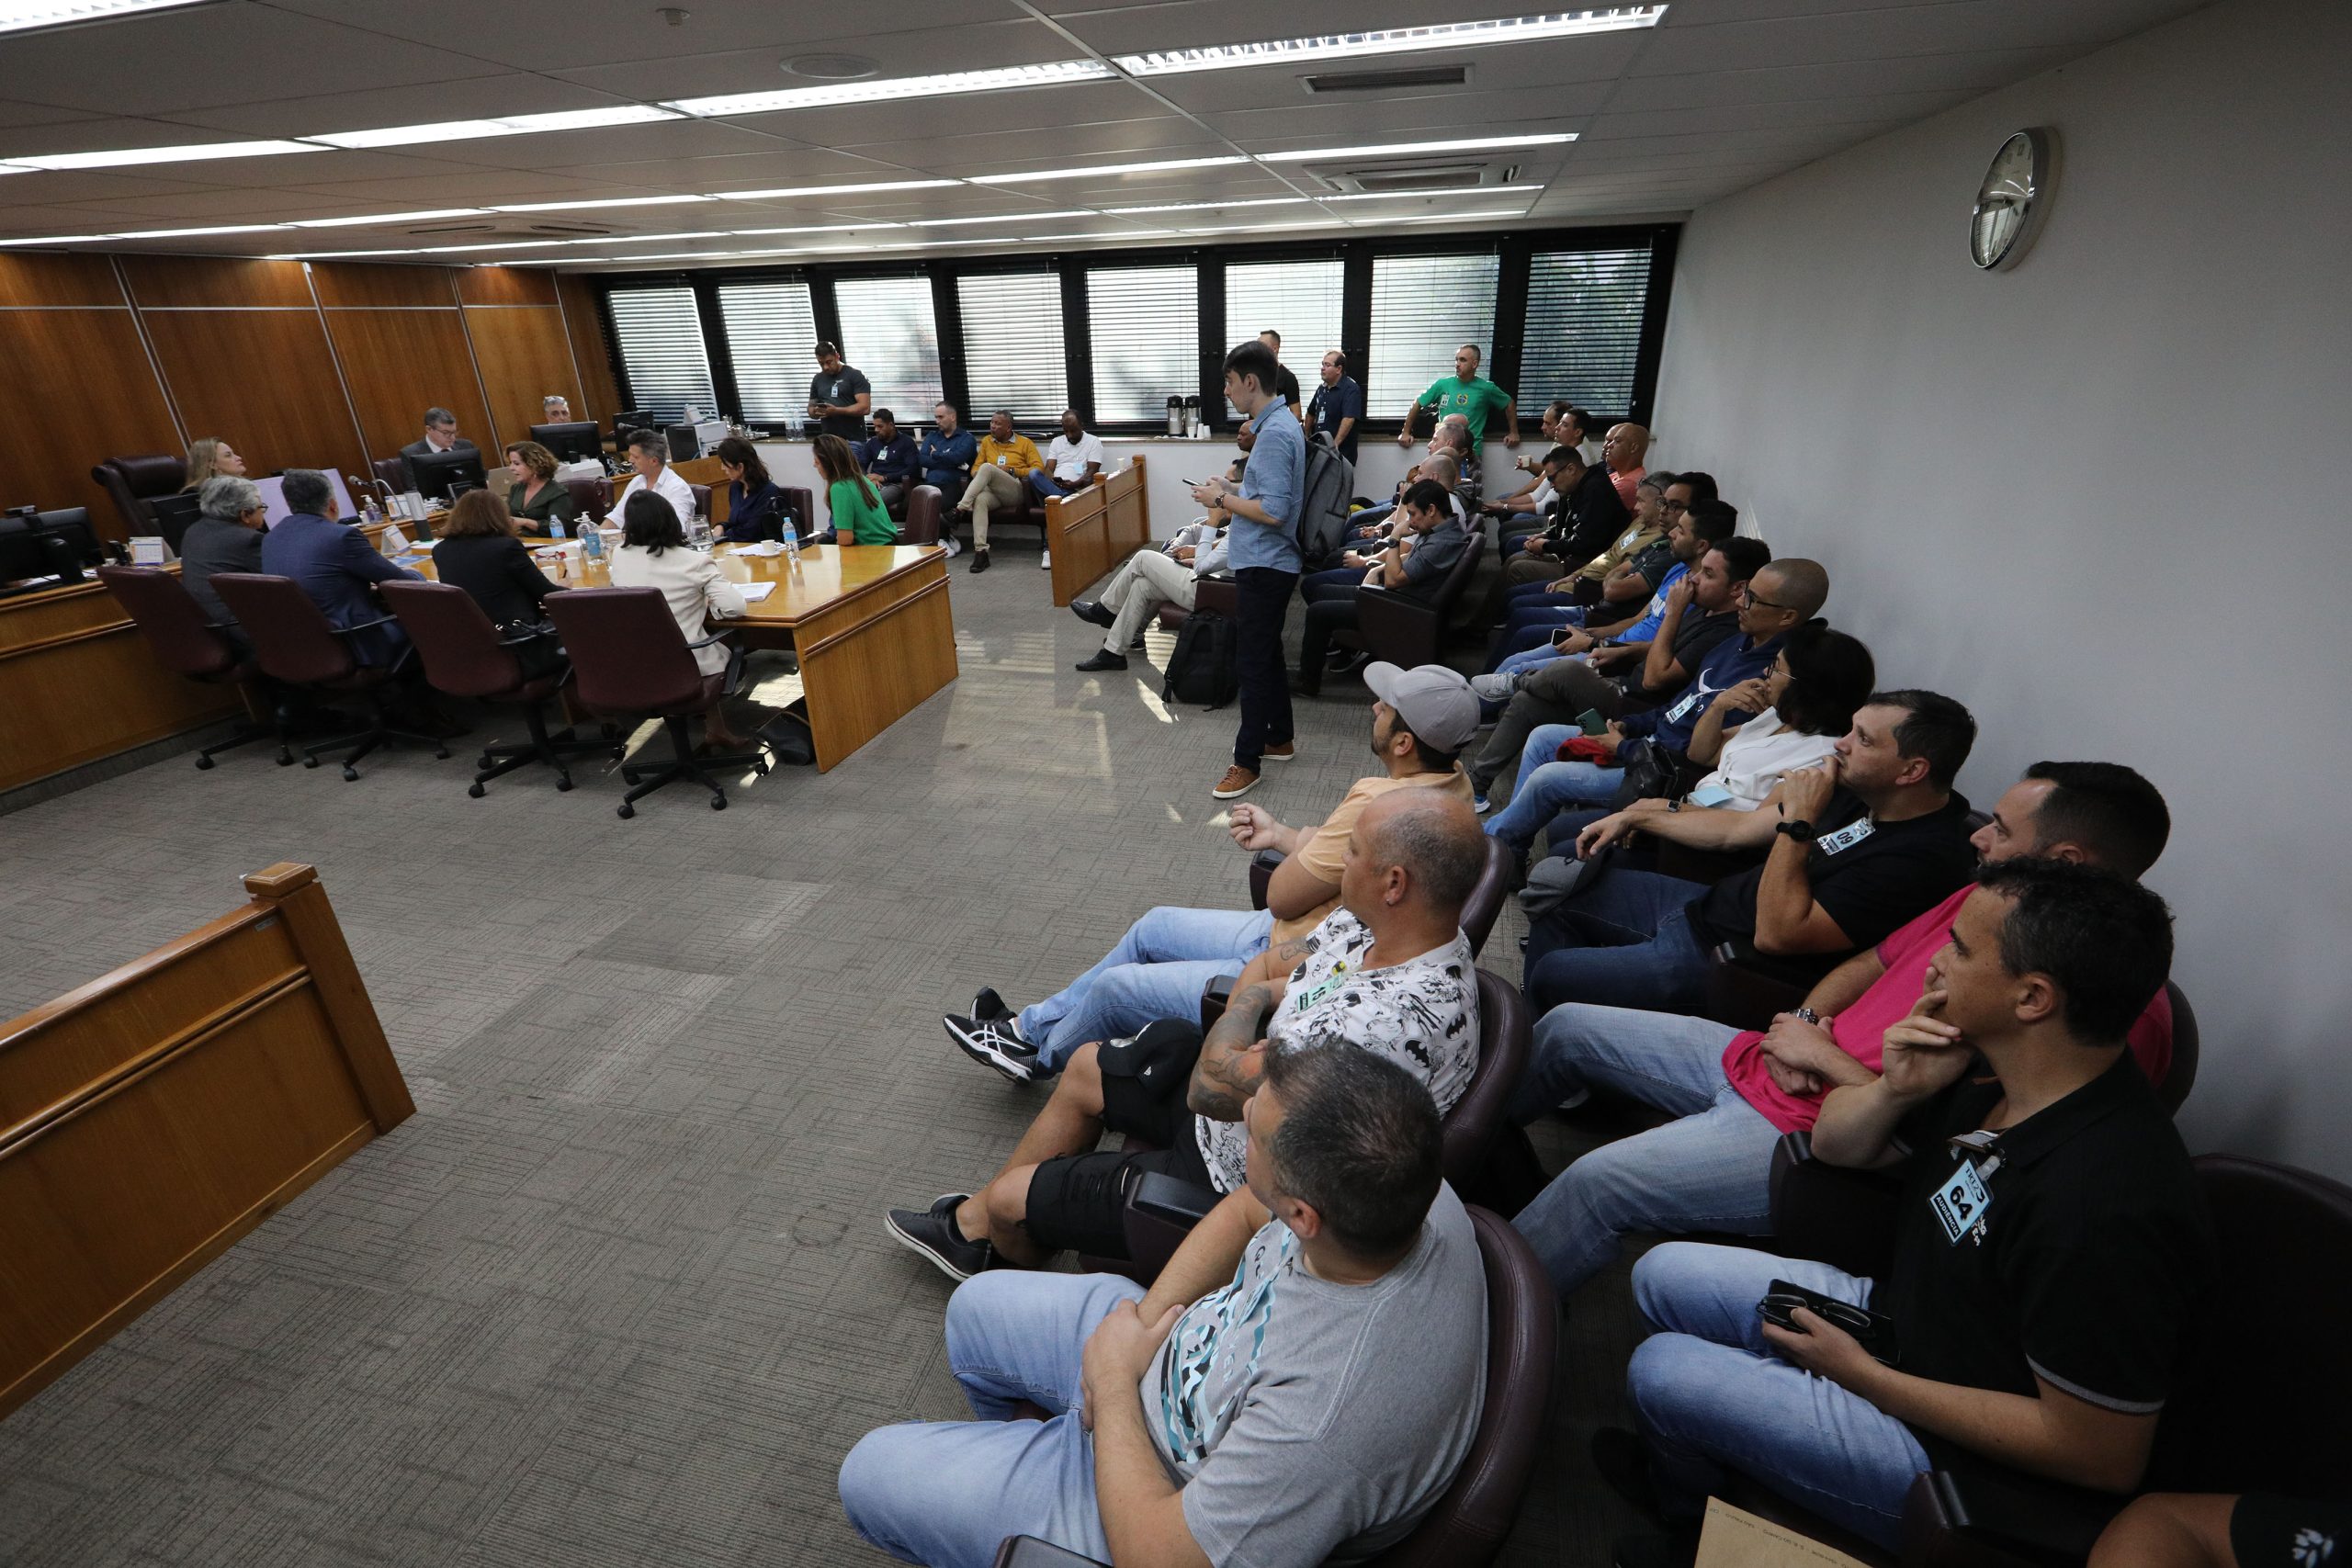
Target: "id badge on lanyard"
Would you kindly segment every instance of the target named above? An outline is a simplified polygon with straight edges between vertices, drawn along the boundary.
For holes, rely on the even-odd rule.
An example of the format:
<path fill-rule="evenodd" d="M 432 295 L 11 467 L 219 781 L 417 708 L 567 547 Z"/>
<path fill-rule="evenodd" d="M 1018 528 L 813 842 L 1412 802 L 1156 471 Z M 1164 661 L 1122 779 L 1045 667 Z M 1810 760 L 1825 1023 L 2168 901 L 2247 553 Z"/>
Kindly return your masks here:
<path fill-rule="evenodd" d="M 1985 1232 L 1985 1216 L 1994 1199 L 1986 1184 L 2005 1162 L 1991 1133 L 1980 1131 L 1949 1140 L 1952 1147 L 1962 1155 L 1960 1164 L 1930 1195 L 1929 1205 L 1950 1245 L 1956 1245 L 1966 1235 L 1976 1245 L 1982 1247 Z M 1973 1164 L 1967 1156 L 1972 1153 L 1983 1153 L 1985 1157 Z"/>
<path fill-rule="evenodd" d="M 1826 855 L 1832 855 L 1866 839 L 1874 831 L 1874 825 L 1869 818 L 1865 817 L 1834 832 L 1821 835 L 1815 840 L 1816 847 Z"/>

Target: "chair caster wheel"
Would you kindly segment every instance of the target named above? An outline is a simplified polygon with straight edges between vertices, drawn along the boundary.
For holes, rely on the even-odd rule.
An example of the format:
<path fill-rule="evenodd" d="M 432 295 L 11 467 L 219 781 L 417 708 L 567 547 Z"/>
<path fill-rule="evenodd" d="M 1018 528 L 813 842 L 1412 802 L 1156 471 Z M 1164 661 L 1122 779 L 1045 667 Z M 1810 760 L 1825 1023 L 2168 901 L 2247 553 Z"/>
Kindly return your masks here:
<path fill-rule="evenodd" d="M 294 765 L 295 758 L 289 753 L 282 753 L 276 760 L 278 766 L 283 767 Z"/>
<path fill-rule="evenodd" d="M 356 782 L 360 776 L 356 769 L 346 764 L 343 770 L 343 777 L 345 782 Z"/>
<path fill-rule="evenodd" d="M 451 752 L 445 747 L 436 748 L 435 756 L 436 760 L 447 760 L 451 756 Z"/>
<path fill-rule="evenodd" d="M 303 760 L 302 765 L 307 768 L 315 769 L 320 765 L 318 758 L 312 757 L 308 757 Z"/>
<path fill-rule="evenodd" d="M 477 782 L 469 786 L 469 795 L 470 798 L 482 798 L 486 794 L 486 789 L 481 783 Z"/>
<path fill-rule="evenodd" d="M 625 819 L 633 818 L 636 814 L 635 806 L 626 803 L 617 807 L 616 815 Z"/>
<path fill-rule="evenodd" d="M 216 766 L 214 760 L 208 756 L 199 756 L 196 761 L 195 766 L 199 771 L 206 771 L 210 770 Z"/>
<path fill-rule="evenodd" d="M 559 793 L 571 791 L 574 786 L 574 782 L 567 775 L 559 776 L 556 786 Z"/>
<path fill-rule="evenodd" d="M 477 768 L 485 770 L 493 765 L 493 759 L 486 752 L 479 757 L 476 763 Z"/>
<path fill-rule="evenodd" d="M 715 794 L 710 803 L 711 809 L 715 811 L 727 809 L 728 802 L 726 796 L 722 794 Z"/>

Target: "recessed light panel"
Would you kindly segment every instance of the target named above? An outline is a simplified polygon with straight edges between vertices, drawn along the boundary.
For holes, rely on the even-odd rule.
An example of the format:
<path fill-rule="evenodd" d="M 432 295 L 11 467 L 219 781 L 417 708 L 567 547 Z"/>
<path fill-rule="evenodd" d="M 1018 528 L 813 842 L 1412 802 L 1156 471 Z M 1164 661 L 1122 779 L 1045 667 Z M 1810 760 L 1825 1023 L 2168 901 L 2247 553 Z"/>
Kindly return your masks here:
<path fill-rule="evenodd" d="M 1132 54 L 1114 57 L 1114 63 L 1130 75 L 1148 76 L 1528 41 L 1656 26 L 1667 9 L 1664 4 L 1500 18 Z"/>
<path fill-rule="evenodd" d="M 911 77 L 848 82 L 831 85 L 676 100 L 664 106 L 683 113 L 705 118 L 776 112 L 790 109 L 942 96 L 955 96 L 1015 88 L 1056 85 L 1112 78 L 1115 73 L 1097 61 L 1082 60 Z"/>

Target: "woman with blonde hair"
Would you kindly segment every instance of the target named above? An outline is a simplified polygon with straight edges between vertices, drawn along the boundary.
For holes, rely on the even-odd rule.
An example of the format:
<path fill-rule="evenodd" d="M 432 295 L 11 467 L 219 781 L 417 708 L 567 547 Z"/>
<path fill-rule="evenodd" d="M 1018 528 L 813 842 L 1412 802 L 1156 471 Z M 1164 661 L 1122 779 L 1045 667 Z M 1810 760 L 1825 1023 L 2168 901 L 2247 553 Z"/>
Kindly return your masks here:
<path fill-rule="evenodd" d="M 246 461 L 232 449 L 224 439 L 208 437 L 198 439 L 189 446 L 186 459 L 186 479 L 182 493 L 200 491 L 207 481 L 220 476 L 241 478 L 246 477 Z"/>
<path fill-rule="evenodd" d="M 555 479 L 558 464 L 551 451 L 536 441 L 510 443 L 504 450 L 513 484 L 506 502 L 520 533 L 544 537 L 552 532 L 550 524 L 562 523 L 568 535 L 575 529 L 580 509 L 568 487 Z"/>
<path fill-rule="evenodd" d="M 815 463 L 827 486 L 828 507 L 836 544 L 894 545 L 899 541 L 898 530 L 888 515 L 876 489 L 862 471 L 848 444 L 838 435 L 820 434 L 812 446 Z"/>

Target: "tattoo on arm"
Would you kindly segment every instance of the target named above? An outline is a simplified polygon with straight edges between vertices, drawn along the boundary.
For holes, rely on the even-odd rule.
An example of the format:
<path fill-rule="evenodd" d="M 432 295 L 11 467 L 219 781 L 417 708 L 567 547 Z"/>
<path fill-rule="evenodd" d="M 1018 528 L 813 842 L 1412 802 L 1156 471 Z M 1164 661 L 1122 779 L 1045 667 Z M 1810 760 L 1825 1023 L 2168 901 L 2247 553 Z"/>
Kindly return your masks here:
<path fill-rule="evenodd" d="M 1220 1121 L 1239 1121 L 1242 1104 L 1256 1089 L 1262 1070 L 1260 1057 L 1247 1054 L 1263 1036 L 1263 1021 L 1274 1003 L 1271 987 L 1262 984 L 1250 986 L 1232 996 L 1223 1015 L 1206 1034 L 1188 1088 L 1187 1104 L 1195 1113 Z"/>

